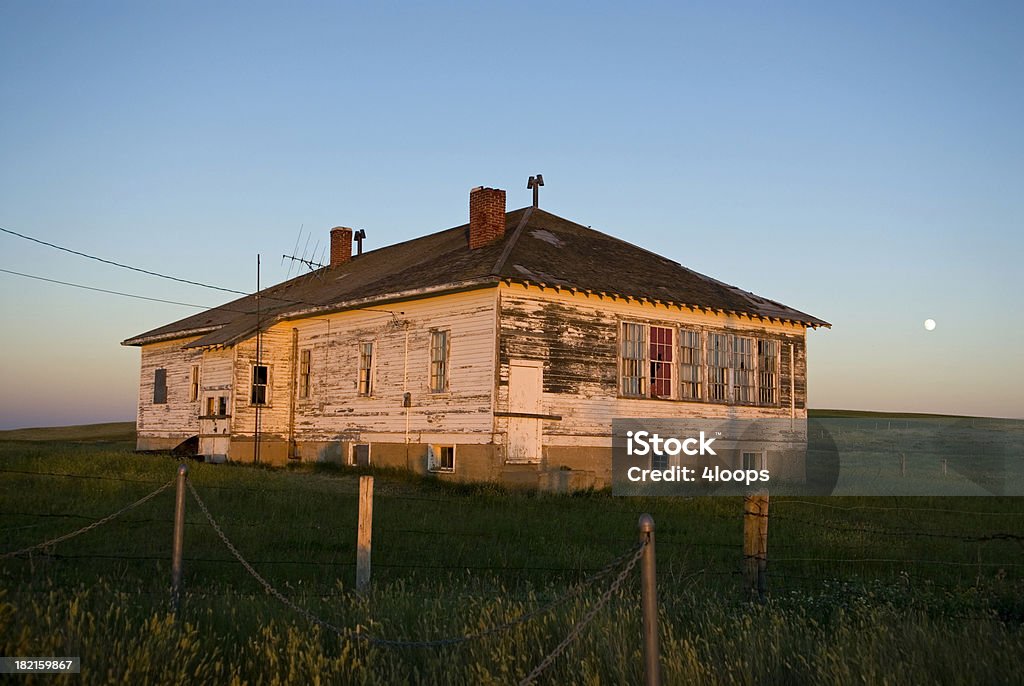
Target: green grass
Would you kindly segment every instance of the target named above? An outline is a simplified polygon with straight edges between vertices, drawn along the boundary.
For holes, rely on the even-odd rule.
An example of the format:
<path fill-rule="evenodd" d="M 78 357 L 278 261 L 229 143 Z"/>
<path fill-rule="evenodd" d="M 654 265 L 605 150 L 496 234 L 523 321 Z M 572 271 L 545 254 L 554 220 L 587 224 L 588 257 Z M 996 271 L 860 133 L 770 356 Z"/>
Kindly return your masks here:
<path fill-rule="evenodd" d="M 746 604 L 740 582 L 742 503 L 737 498 L 626 499 L 599 492 L 568 496 L 525 494 L 491 486 L 453 486 L 399 472 L 376 471 L 372 591 L 366 595 L 353 592 L 357 474 L 345 469 L 305 465 L 290 470 L 190 463 L 192 481 L 233 542 L 275 586 L 298 603 L 339 626 L 361 627 L 383 637 L 437 638 L 486 628 L 560 595 L 635 542 L 637 515 L 646 510 L 656 517 L 663 654 L 667 683 L 1011 683 L 1019 678 L 1015 658 L 1024 652 L 1024 503 L 1015 498 L 771 498 L 769 603 Z M 170 490 L 118 520 L 31 557 L 0 561 L 0 655 L 82 655 L 84 683 L 180 683 L 184 681 L 258 683 L 509 683 L 521 678 L 555 646 L 597 597 L 589 590 L 559 609 L 508 633 L 455 648 L 427 650 L 371 648 L 340 641 L 271 599 L 229 554 L 191 501 L 187 507 L 185 597 L 178 623 L 167 618 L 173 495 Z M 135 454 L 126 448 L 70 443 L 0 442 L 0 552 L 17 549 L 85 525 L 135 500 L 173 477 L 178 463 L 168 456 Z M 633 578 L 554 665 L 541 683 L 635 683 L 641 680 L 639 597 Z"/>

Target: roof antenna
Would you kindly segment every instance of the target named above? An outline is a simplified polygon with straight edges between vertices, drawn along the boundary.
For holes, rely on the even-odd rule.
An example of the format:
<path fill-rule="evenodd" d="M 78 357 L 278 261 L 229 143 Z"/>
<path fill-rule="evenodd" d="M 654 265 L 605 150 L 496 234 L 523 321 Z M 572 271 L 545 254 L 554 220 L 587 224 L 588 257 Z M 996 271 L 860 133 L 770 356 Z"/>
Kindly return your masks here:
<path fill-rule="evenodd" d="M 533 208 L 539 208 L 539 187 L 544 186 L 543 176 L 540 173 L 535 176 L 530 176 L 528 181 L 527 188 L 533 190 Z"/>

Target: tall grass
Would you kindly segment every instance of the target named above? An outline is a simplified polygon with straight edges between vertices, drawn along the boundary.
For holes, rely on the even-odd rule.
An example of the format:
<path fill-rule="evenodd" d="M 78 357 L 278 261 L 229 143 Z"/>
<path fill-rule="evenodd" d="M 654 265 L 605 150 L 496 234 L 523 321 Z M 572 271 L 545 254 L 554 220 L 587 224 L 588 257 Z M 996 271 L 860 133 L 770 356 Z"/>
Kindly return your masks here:
<path fill-rule="evenodd" d="M 740 601 L 741 502 L 729 498 L 633 500 L 593 492 L 573 497 L 517 493 L 493 486 L 453 486 L 389 472 L 377 472 L 374 531 L 374 584 L 366 595 L 352 592 L 357 480 L 350 471 L 305 466 L 291 471 L 192 464 L 190 477 L 229 536 L 276 587 L 326 620 L 386 638 L 428 639 L 463 634 L 493 626 L 559 596 L 635 541 L 637 514 L 649 510 L 656 518 L 663 658 L 667 683 L 1015 683 L 1024 646 L 1024 553 L 1014 539 L 977 540 L 993 533 L 1021 532 L 1023 506 L 1014 499 L 772 500 L 770 601 L 760 606 Z M 0 655 L 81 655 L 84 683 L 363 683 L 478 684 L 515 682 L 542 660 L 592 604 L 607 583 L 506 634 L 447 649 L 386 649 L 347 642 L 303 620 L 272 598 L 234 561 L 192 503 L 187 507 L 185 597 L 177 621 L 167 613 L 172 503 L 170 491 L 118 520 L 31 558 L 0 561 Z M 174 476 L 173 458 L 77 444 L 0 443 L 0 551 L 13 550 L 79 527 L 132 501 Z M 544 683 L 638 683 L 641 675 L 639 598 L 631 581 L 544 676 Z M 831 562 L 865 557 L 901 560 L 900 564 Z M 38 683 L 63 683 L 73 678 L 46 676 Z M 901 532 L 957 534 L 950 538 Z"/>

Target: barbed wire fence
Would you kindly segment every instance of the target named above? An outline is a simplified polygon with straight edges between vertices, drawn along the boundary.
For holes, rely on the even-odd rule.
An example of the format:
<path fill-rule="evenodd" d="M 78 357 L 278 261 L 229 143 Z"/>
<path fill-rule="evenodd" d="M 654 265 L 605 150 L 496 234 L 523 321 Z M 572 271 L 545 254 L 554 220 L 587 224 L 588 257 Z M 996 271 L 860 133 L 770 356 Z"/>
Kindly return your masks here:
<path fill-rule="evenodd" d="M 615 594 L 619 592 L 649 547 L 652 551 L 650 559 L 653 565 L 653 528 L 646 534 L 642 531 L 640 541 L 567 591 L 546 602 L 511 619 L 480 630 L 454 636 L 421 639 L 380 637 L 364 631 L 360 624 L 355 627 L 341 626 L 316 614 L 292 600 L 255 569 L 226 534 L 187 475 L 187 468 L 182 464 L 177 481 L 179 490 L 187 488 L 206 520 L 231 555 L 262 588 L 264 592 L 304 619 L 344 640 L 389 649 L 425 649 L 450 647 L 503 634 L 551 612 L 581 595 L 618 571 L 613 580 L 590 607 L 572 626 L 565 636 L 519 683 L 524 686 L 531 684 L 573 643 Z M 0 554 L 0 560 L 29 555 L 37 550 L 44 550 L 110 523 L 122 515 L 152 500 L 175 484 L 176 479 L 172 479 L 128 505 L 106 516 L 94 520 L 81 528 L 36 544 Z M 179 570 L 172 581 L 171 602 L 172 611 L 177 611 Z M 176 547 L 173 568 L 180 570 L 180 550 Z M 175 524 L 184 525 L 182 512 L 175 514 Z M 136 522 L 164 522 L 168 520 L 148 518 Z M 133 559 L 160 559 L 153 556 L 138 556 Z M 657 609 L 654 605 L 654 620 L 645 616 L 645 621 L 656 621 Z M 46 475 L 69 477 L 73 475 L 37 473 Z M 175 540 L 180 540 L 180 533 L 175 531 Z M 657 662 L 657 644 L 653 648 Z M 183 501 L 179 491 L 179 506 Z M 649 679 L 646 683 L 660 683 Z"/>
<path fill-rule="evenodd" d="M 771 557 L 770 578 L 783 583 L 819 585 L 841 580 L 830 568 L 849 574 L 852 565 L 868 569 L 910 570 L 921 569 L 923 582 L 941 587 L 924 571 L 930 568 L 1014 570 L 1024 569 L 1024 560 L 980 558 L 982 545 L 1024 547 L 1024 535 L 1018 533 L 1024 512 L 926 507 L 913 503 L 886 505 L 850 505 L 782 497 L 773 501 L 771 530 L 776 539 L 771 548 L 787 551 Z M 184 522 L 189 527 L 210 526 L 229 553 L 229 557 L 189 556 L 189 563 L 241 564 L 264 592 L 300 616 L 343 639 L 392 649 L 443 648 L 503 634 L 546 614 L 612 579 L 556 646 L 527 677 L 528 684 L 552 664 L 581 633 L 613 596 L 620 592 L 644 553 L 644 545 L 636 544 L 598 569 L 545 567 L 536 568 L 587 574 L 566 591 L 507 621 L 463 635 L 422 639 L 378 637 L 358 624 L 355 628 L 334 624 L 289 598 L 275 583 L 256 569 L 264 565 L 305 565 L 325 567 L 353 567 L 353 561 L 329 560 L 258 559 L 244 556 L 214 516 L 190 479 L 186 486 L 203 516 L 200 520 Z M 84 479 L 135 484 L 160 484 L 157 488 L 111 514 L 99 518 L 83 512 L 3 512 L 14 516 L 88 521 L 84 526 L 33 545 L 0 554 L 0 560 L 37 555 L 56 560 L 100 559 L 140 561 L 167 560 L 167 556 L 117 553 L 58 554 L 54 547 L 112 522 L 135 525 L 168 524 L 174 519 L 151 515 L 124 516 L 168 491 L 175 481 L 9 469 L 0 472 L 61 479 Z M 893 554 L 897 541 L 942 541 L 979 550 L 978 559 L 941 559 Z M 864 539 L 862 551 L 838 544 L 831 555 L 803 553 L 798 537 L 813 528 L 839 540 Z M 493 538 L 493 532 L 470 530 L 453 531 L 421 524 L 388 528 L 389 533 L 413 537 L 446 536 Z M 735 565 L 727 569 L 704 567 L 696 571 L 685 568 L 679 571 L 689 585 L 696 578 L 742 576 L 746 558 L 735 554 Z M 660 546 L 741 552 L 740 542 L 681 540 L 661 536 Z M 394 562 L 375 565 L 400 570 L 424 569 L 517 570 L 509 565 L 453 565 Z M 433 513 L 436 507 L 451 507 L 451 499 L 390 493 L 383 498 L 421 502 Z M 289 489 L 270 489 L 210 484 L 203 487 L 213 492 L 240 491 L 293 494 Z M 949 522 L 961 522 L 966 530 L 975 517 L 988 521 L 983 532 L 951 529 Z M 871 520 L 877 513 L 879 520 L 895 513 L 902 526 L 886 526 Z M 609 540 L 573 532 L 574 541 L 608 544 Z M 699 516 L 736 522 L 736 516 L 707 511 Z M 834 512 L 841 522 L 813 514 L 807 510 Z M 332 523 L 331 529 L 354 531 L 355 527 Z M 260 524 L 232 521 L 232 527 L 254 527 Z M 904 518 L 919 513 L 920 523 Z M 1006 522 L 999 530 L 995 530 L 995 521 Z M 10 527 L 1 531 L 21 530 L 28 527 Z"/>

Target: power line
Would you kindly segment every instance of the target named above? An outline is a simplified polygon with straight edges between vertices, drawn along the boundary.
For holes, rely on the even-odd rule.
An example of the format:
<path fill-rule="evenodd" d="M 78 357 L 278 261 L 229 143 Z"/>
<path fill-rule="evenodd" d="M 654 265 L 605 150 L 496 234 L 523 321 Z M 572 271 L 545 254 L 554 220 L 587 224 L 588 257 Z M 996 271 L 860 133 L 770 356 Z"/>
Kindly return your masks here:
<path fill-rule="evenodd" d="M 183 306 L 206 310 L 213 309 L 227 309 L 223 307 L 214 307 L 150 297 L 84 285 L 19 272 L 0 268 L 0 272 L 31 279 L 92 291 L 149 301 Z M 237 309 L 236 312 L 245 313 Z"/>
<path fill-rule="evenodd" d="M 137 267 L 132 266 L 71 249 L 1 227 L 0 230 L 11 235 L 52 248 L 114 266 L 178 282 L 240 295 L 249 295 L 249 293 L 172 276 Z"/>

